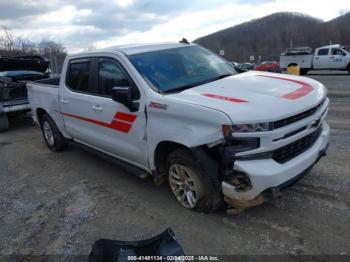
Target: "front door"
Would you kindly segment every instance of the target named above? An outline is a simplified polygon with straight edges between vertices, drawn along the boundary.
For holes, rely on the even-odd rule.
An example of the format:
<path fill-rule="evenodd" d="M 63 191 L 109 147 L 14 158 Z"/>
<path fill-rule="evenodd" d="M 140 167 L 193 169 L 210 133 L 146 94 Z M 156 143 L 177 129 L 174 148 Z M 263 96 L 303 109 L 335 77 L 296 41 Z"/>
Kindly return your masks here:
<path fill-rule="evenodd" d="M 330 64 L 330 68 L 335 69 L 342 69 L 346 68 L 346 56 L 343 55 L 345 54 L 341 49 L 337 48 L 333 48 L 331 49 Z"/>

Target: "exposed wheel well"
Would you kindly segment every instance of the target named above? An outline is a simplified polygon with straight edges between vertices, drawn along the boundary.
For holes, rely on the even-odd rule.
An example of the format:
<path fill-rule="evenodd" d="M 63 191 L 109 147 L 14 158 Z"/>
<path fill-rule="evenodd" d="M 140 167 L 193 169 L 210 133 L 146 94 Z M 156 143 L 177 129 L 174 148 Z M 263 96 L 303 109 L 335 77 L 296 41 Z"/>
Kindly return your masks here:
<path fill-rule="evenodd" d="M 158 144 L 155 151 L 154 159 L 154 163 L 157 170 L 157 174 L 158 172 L 160 176 L 166 172 L 166 162 L 169 155 L 169 154 L 175 150 L 179 149 L 183 149 L 187 150 L 190 152 L 192 151 L 187 147 L 181 144 L 169 141 L 163 141 Z"/>
<path fill-rule="evenodd" d="M 44 109 L 40 108 L 39 107 L 36 111 L 36 114 L 39 125 L 40 124 L 42 120 L 43 115 L 45 115 L 47 113 Z"/>

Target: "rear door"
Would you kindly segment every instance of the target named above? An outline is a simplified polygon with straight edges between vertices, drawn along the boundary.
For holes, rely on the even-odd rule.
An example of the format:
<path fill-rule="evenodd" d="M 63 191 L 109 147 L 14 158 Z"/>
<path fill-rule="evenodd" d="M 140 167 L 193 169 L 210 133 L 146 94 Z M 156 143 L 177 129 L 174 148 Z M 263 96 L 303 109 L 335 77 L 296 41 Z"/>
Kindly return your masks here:
<path fill-rule="evenodd" d="M 140 110 L 136 112 L 130 112 L 126 106 L 116 102 L 111 99 L 111 91 L 113 87 L 120 86 L 131 86 L 135 89 L 134 96 L 135 99 L 140 99 L 140 92 L 121 63 L 116 58 L 104 57 L 94 57 L 83 60 L 72 60 L 68 68 L 68 72 L 66 86 L 62 91 L 60 95 L 61 109 L 65 122 L 67 132 L 77 141 L 92 147 L 126 161 L 137 165 L 142 168 L 147 169 L 148 165 L 146 151 L 146 122 L 144 110 L 144 106 L 140 106 Z"/>
<path fill-rule="evenodd" d="M 328 48 L 321 48 L 320 50 L 319 48 L 316 54 L 315 53 L 313 65 L 314 69 L 325 69 L 330 68 L 331 64 L 330 62 L 329 55 L 330 49 Z"/>
<path fill-rule="evenodd" d="M 345 52 L 338 48 L 333 48 L 331 49 L 330 62 L 330 68 L 335 69 L 342 69 L 346 68 L 346 59 Z"/>

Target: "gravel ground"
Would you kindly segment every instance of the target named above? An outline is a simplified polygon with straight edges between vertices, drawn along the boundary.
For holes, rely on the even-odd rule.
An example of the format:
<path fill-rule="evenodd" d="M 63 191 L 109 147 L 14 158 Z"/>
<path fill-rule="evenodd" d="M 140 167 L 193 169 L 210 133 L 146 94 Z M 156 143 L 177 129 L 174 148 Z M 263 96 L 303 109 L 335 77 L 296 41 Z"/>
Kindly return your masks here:
<path fill-rule="evenodd" d="M 32 124 L 29 118 L 13 122 L 10 131 L 0 134 L 0 255 L 43 255 L 60 255 L 61 260 L 70 260 L 72 255 L 88 255 L 92 245 L 98 238 L 106 238 L 128 240 L 137 240 L 150 237 L 170 226 L 176 233 L 187 254 L 238 255 L 346 255 L 350 254 L 350 126 L 350 76 L 345 74 L 327 75 L 317 72 L 311 72 L 308 76 L 323 82 L 329 89 L 329 95 L 331 100 L 330 111 L 328 119 L 332 129 L 330 146 L 327 157 L 322 159 L 306 177 L 293 187 L 283 193 L 281 197 L 258 207 L 248 210 L 238 215 L 227 215 L 224 210 L 214 214 L 203 214 L 189 211 L 178 205 L 165 184 L 157 188 L 150 179 L 141 180 L 104 160 L 79 148 L 72 147 L 61 153 L 51 153 L 44 143 L 39 129 Z"/>

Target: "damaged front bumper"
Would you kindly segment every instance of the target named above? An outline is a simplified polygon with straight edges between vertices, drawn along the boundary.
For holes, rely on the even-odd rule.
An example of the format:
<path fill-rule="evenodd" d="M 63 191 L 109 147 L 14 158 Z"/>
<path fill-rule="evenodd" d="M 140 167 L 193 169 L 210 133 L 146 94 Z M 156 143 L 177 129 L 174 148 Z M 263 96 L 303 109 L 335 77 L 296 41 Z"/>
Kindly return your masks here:
<path fill-rule="evenodd" d="M 244 161 L 235 160 L 234 169 L 246 173 L 251 182 L 251 188 L 245 190 L 241 190 L 229 182 L 223 181 L 222 184 L 222 194 L 223 192 L 225 202 L 236 209 L 243 209 L 259 205 L 265 202 L 267 199 L 272 198 L 278 194 L 280 190 L 292 184 L 304 176 L 318 161 L 321 157 L 325 155 L 328 145 L 330 129 L 328 125 L 324 122 L 322 132 L 311 148 L 287 162 L 282 164 L 278 163 L 272 159 L 263 159 Z"/>

